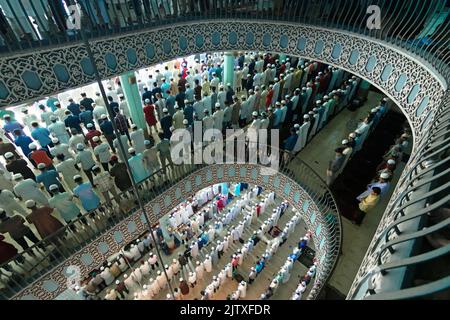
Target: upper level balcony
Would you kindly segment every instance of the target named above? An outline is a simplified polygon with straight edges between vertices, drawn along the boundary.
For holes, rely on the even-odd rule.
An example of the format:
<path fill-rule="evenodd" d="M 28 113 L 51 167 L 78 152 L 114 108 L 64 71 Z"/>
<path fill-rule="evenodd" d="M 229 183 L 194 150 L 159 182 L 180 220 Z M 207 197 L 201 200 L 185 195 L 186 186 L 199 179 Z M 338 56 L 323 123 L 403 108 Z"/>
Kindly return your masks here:
<path fill-rule="evenodd" d="M 240 1 L 222 0 L 161 0 L 157 1 L 143 0 L 100 0 L 96 1 L 80 0 L 49 1 L 45 0 L 0 0 L 0 51 L 6 55 L 53 46 L 67 45 L 81 41 L 81 27 L 89 39 L 96 39 L 107 36 L 124 34 L 151 28 L 168 26 L 196 21 L 214 21 L 222 19 L 248 21 L 252 20 L 289 22 L 340 30 L 364 36 L 393 45 L 402 50 L 406 50 L 429 62 L 434 67 L 447 75 L 446 67 L 450 60 L 450 40 L 449 36 L 450 4 L 446 1 L 437 0 L 415 1 L 373 1 L 347 0 L 331 1 L 327 0 L 307 1 L 272 0 L 244 0 Z"/>

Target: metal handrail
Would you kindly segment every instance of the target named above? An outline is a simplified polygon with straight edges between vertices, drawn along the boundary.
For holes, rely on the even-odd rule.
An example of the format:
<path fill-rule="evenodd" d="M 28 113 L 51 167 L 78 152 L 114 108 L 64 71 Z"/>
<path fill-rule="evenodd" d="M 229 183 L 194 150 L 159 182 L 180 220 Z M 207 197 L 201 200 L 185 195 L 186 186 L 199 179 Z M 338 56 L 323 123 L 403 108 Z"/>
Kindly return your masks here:
<path fill-rule="evenodd" d="M 313 2 L 284 1 L 279 10 L 264 10 L 256 0 L 247 4 L 228 2 L 214 8 L 214 1 L 209 1 L 210 7 L 207 11 L 205 5 L 208 0 L 196 1 L 194 11 L 182 11 L 181 7 L 174 11 L 171 0 L 160 0 L 164 8 L 168 7 L 169 11 L 160 16 L 159 12 L 148 12 L 148 8 L 143 5 L 130 8 L 130 1 L 121 2 L 121 8 L 117 9 L 113 0 L 104 0 L 100 5 L 105 5 L 104 10 L 92 6 L 92 2 L 77 1 L 82 10 L 83 27 L 87 29 L 88 37 L 92 39 L 106 35 L 145 29 L 146 28 L 196 20 L 232 19 L 285 21 L 309 24 L 316 26 L 338 29 L 363 35 L 405 49 L 427 61 L 444 75 L 449 73 L 450 52 L 449 43 L 450 39 L 445 39 L 449 33 L 448 14 L 440 25 L 436 19 L 449 13 L 444 1 L 433 0 L 422 4 L 414 0 L 394 1 L 374 1 L 380 9 L 383 26 L 379 29 L 370 30 L 366 25 L 369 17 L 366 13 L 366 9 L 359 0 L 326 1 L 320 0 Z M 40 46 L 58 45 L 62 43 L 69 43 L 80 38 L 76 30 L 68 30 L 66 22 L 60 20 L 69 18 L 69 12 L 63 7 L 54 7 L 50 10 L 42 7 L 41 10 L 46 11 L 46 16 L 38 14 L 35 6 L 27 7 L 18 0 L 7 0 L 0 15 L 3 21 L 10 24 L 5 27 L 5 50 L 13 52 Z M 26 36 L 29 40 L 20 40 L 20 35 Z M 68 7 L 73 1 L 64 0 Z M 35 27 L 30 17 L 38 22 Z M 12 43 L 7 43 L 12 39 L 17 39 Z M 276 1 L 268 2 L 274 6 Z M 44 30 L 37 31 L 42 26 Z"/>
<path fill-rule="evenodd" d="M 336 265 L 342 242 L 342 231 L 341 222 L 335 199 L 323 180 L 313 169 L 302 160 L 298 158 L 294 158 L 293 154 L 287 151 L 274 148 L 272 149 L 279 154 L 279 159 L 285 159 L 280 163 L 279 172 L 285 175 L 301 186 L 308 194 L 321 212 L 332 215 L 335 218 L 331 220 L 324 220 L 323 227 L 327 229 L 333 236 L 333 241 L 331 247 L 327 247 L 325 251 L 329 256 L 330 261 L 324 261 L 324 264 L 319 265 L 320 275 L 311 299 L 317 297 L 334 269 Z M 78 251 L 80 246 L 83 246 L 83 242 L 78 241 L 76 233 L 71 233 L 79 243 L 75 248 L 68 247 L 59 239 L 61 235 L 67 232 L 75 224 L 82 224 L 83 219 L 87 219 L 96 212 L 106 212 L 110 211 L 110 207 L 103 205 L 101 209 L 84 214 L 81 218 L 76 219 L 62 229 L 57 234 L 47 237 L 31 247 L 27 250 L 20 253 L 2 266 L 21 260 L 27 261 L 25 255 L 41 246 L 45 246 L 50 243 L 58 243 L 55 250 L 64 257 L 63 260 L 54 258 L 55 261 L 62 263 L 67 258 Z M 193 165 L 186 165 L 174 166 L 178 172 L 175 178 L 169 183 L 165 182 L 164 186 L 152 191 L 146 201 L 154 198 L 162 194 L 166 190 L 185 178 L 204 168 L 207 164 L 197 164 Z M 89 242 L 99 237 L 132 214 L 136 212 L 136 206 L 131 211 L 113 222 L 115 223 L 106 228 L 100 228 L 99 232 L 89 236 Z M 28 279 L 19 279 L 16 283 L 17 289 L 20 289 L 37 280 L 33 277 Z M 148 181 L 158 179 L 162 169 L 160 169 L 145 180 L 140 182 L 139 185 L 143 185 Z M 47 254 L 40 262 L 41 263 L 45 262 L 48 256 L 54 255 L 53 250 L 49 250 Z M 39 263 L 25 270 L 28 273 L 39 265 Z M 295 166 L 296 172 L 294 173 L 289 166 Z M 50 264 L 46 270 L 57 267 Z M 227 154 L 225 151 L 222 156 L 226 159 Z M 318 188 L 324 193 L 316 193 Z M 128 191 L 121 193 L 121 195 L 125 195 Z M 10 290 L 14 294 L 17 290 Z M 20 265 L 16 263 L 17 266 L 20 270 Z"/>

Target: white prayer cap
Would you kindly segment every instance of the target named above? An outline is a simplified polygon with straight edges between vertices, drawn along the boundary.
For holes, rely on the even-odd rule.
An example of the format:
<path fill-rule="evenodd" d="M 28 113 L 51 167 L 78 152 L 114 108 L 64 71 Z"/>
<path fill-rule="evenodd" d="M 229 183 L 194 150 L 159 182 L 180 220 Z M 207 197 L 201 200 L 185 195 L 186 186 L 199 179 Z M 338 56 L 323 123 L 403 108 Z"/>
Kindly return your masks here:
<path fill-rule="evenodd" d="M 393 165 L 396 163 L 395 160 L 391 159 L 390 158 L 387 162 L 388 164 Z"/>
<path fill-rule="evenodd" d="M 342 140 L 342 144 L 344 145 L 348 143 L 349 141 L 347 139 L 343 139 L 345 140 Z"/>
<path fill-rule="evenodd" d="M 356 134 L 355 133 L 351 133 L 350 132 L 349 137 L 354 138 L 356 138 Z"/>
<path fill-rule="evenodd" d="M 268 111 L 273 111 L 273 109 L 274 108 L 270 107 L 269 106 Z"/>
<path fill-rule="evenodd" d="M 250 94 L 254 92 L 253 88 L 252 90 L 251 88 L 249 91 Z"/>
<path fill-rule="evenodd" d="M 221 107 L 220 103 L 216 103 L 215 106 L 215 108 L 220 108 Z"/>
<path fill-rule="evenodd" d="M 29 147 L 29 149 L 33 150 L 37 149 L 37 147 L 35 143 L 30 143 L 28 147 Z"/>
<path fill-rule="evenodd" d="M 7 152 L 7 154 L 6 152 L 4 156 L 5 158 L 6 159 L 10 159 L 14 157 L 14 154 L 11 152 Z"/>
<path fill-rule="evenodd" d="M 258 116 L 258 112 L 256 111 L 255 111 L 251 114 L 254 116 Z"/>
<path fill-rule="evenodd" d="M 27 200 L 25 203 L 26 207 L 28 208 L 32 208 L 36 206 L 36 204 L 34 200 Z"/>
<path fill-rule="evenodd" d="M 106 114 L 102 114 L 100 118 L 103 119 L 101 120 L 107 119 L 107 115 Z"/>
<path fill-rule="evenodd" d="M 179 109 L 181 107 L 177 104 L 175 104 L 174 108 L 177 109 Z"/>
<path fill-rule="evenodd" d="M 163 113 L 168 113 L 168 109 L 166 108 L 164 108 L 163 111 Z"/>
<path fill-rule="evenodd" d="M 94 101 L 92 104 L 91 102 L 91 106 L 94 107 L 97 105 Z"/>
<path fill-rule="evenodd" d="M 132 124 L 131 127 L 131 129 L 133 129 L 137 128 L 137 125 L 136 124 Z"/>
<path fill-rule="evenodd" d="M 134 148 L 129 148 L 128 151 L 128 153 L 135 153 L 136 152 Z"/>
<path fill-rule="evenodd" d="M 231 87 L 231 83 L 227 83 L 227 86 Z"/>
<path fill-rule="evenodd" d="M 282 104 L 280 102 L 276 102 L 276 106 L 280 106 Z"/>
<path fill-rule="evenodd" d="M 172 126 L 168 129 L 172 132 L 175 131 L 175 127 Z"/>
<path fill-rule="evenodd" d="M 12 117 L 8 114 L 7 114 L 3 116 L 3 119 L 8 119 Z"/>
<path fill-rule="evenodd" d="M 165 81 L 167 79 L 163 78 L 162 77 L 161 81 Z M 190 73 L 189 70 L 188 73 Z"/>
<path fill-rule="evenodd" d="M 317 104 L 322 104 L 322 101 L 321 100 L 317 100 L 316 103 Z"/>
<path fill-rule="evenodd" d="M 388 98 L 382 98 L 384 99 L 381 101 L 386 102 L 388 101 Z"/>
<path fill-rule="evenodd" d="M 282 99 L 281 104 L 285 105 L 283 104 L 286 104 L 286 102 L 287 101 L 283 100 Z"/>
<path fill-rule="evenodd" d="M 86 126 L 88 129 L 93 128 L 93 124 L 92 123 L 88 123 Z"/>
<path fill-rule="evenodd" d="M 73 180 L 75 180 L 82 179 L 81 175 L 75 175 L 73 178 Z"/>
<path fill-rule="evenodd" d="M 306 114 L 302 117 L 305 119 L 309 119 L 309 115 L 307 114 Z"/>
<path fill-rule="evenodd" d="M 160 275 L 161 273 L 160 269 L 159 271 L 158 269 L 157 274 Z"/>
<path fill-rule="evenodd" d="M 144 102 L 146 103 L 150 103 L 150 99 L 145 99 Z"/>
<path fill-rule="evenodd" d="M 189 123 L 187 119 L 184 119 L 183 122 L 184 125 L 187 125 Z"/>
<path fill-rule="evenodd" d="M 47 166 L 43 163 L 39 163 L 37 166 L 38 169 L 43 169 Z"/>
<path fill-rule="evenodd" d="M 123 94 L 119 94 L 118 96 L 119 98 L 123 98 L 125 96 Z"/>
<path fill-rule="evenodd" d="M 80 143 L 79 142 L 76 146 L 77 150 L 84 150 L 85 147 L 84 144 Z"/>
<path fill-rule="evenodd" d="M 300 127 L 300 125 L 299 124 L 295 124 L 294 127 L 295 129 L 299 129 Z"/>
<path fill-rule="evenodd" d="M 313 108 L 313 112 L 312 110 L 313 113 L 318 111 L 318 108 Z"/>
<path fill-rule="evenodd" d="M 277 82 L 280 80 L 278 78 L 274 78 L 274 81 Z"/>
<path fill-rule="evenodd" d="M 324 100 L 328 100 L 329 98 L 328 94 L 327 96 L 326 94 L 323 98 Z"/>
<path fill-rule="evenodd" d="M 294 71 L 295 69 L 291 67 L 290 70 L 290 71 Z"/>
<path fill-rule="evenodd" d="M 23 178 L 22 174 L 18 173 L 16 175 L 15 173 L 12 177 L 13 180 L 16 181 L 22 179 L 23 179 Z"/>
<path fill-rule="evenodd" d="M 377 111 L 376 107 L 375 109 L 374 107 L 372 110 L 371 108 L 371 113 L 376 113 Z"/>
<path fill-rule="evenodd" d="M 101 139 L 97 136 L 94 136 L 92 140 L 95 142 L 99 142 L 100 140 Z"/>
<path fill-rule="evenodd" d="M 384 172 L 379 176 L 383 179 L 388 179 L 390 176 L 390 174 L 386 172 Z"/>

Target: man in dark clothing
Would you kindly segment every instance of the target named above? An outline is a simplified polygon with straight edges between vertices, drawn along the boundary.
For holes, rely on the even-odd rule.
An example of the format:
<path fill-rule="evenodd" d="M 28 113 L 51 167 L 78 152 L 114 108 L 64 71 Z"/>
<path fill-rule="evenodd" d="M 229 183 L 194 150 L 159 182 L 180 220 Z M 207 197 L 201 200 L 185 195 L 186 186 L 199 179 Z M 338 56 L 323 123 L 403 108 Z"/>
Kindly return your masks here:
<path fill-rule="evenodd" d="M 74 102 L 75 101 L 71 98 L 69 98 L 69 104 L 67 108 L 74 116 L 78 117 L 80 113 L 80 108 L 79 110 L 80 105 Z"/>
<path fill-rule="evenodd" d="M 166 139 L 170 139 L 172 134 L 170 129 L 172 126 L 172 116 L 169 114 L 168 109 L 164 108 L 163 111 L 163 116 L 160 121 L 161 127 L 163 131 L 165 140 Z"/>
<path fill-rule="evenodd" d="M 154 82 L 153 86 L 154 86 L 153 90 L 152 91 L 152 97 L 151 101 L 154 103 L 156 103 L 157 99 L 156 97 L 158 93 L 159 94 L 162 96 L 162 91 L 160 87 L 158 87 L 157 82 Z"/>
<path fill-rule="evenodd" d="M 100 120 L 100 129 L 107 140 L 107 141 L 110 146 L 114 154 L 116 151 L 113 144 L 115 137 L 113 126 L 111 121 L 108 120 L 106 115 L 102 115 L 101 119 Z"/>
<path fill-rule="evenodd" d="M 119 163 L 118 160 L 117 156 L 112 156 L 110 161 L 109 163 L 111 167 L 110 174 L 114 179 L 115 185 L 120 189 L 118 190 L 125 191 L 129 190 L 132 186 L 129 174 L 128 173 L 125 163 Z"/>
<path fill-rule="evenodd" d="M 147 87 L 144 88 L 144 93 L 142 95 L 142 101 L 145 101 L 147 99 L 151 101 L 152 101 L 152 93 L 153 92 L 149 91 Z"/>
<path fill-rule="evenodd" d="M 35 181 L 36 181 L 36 177 L 33 172 L 28 166 L 27 162 L 26 161 L 22 159 L 18 159 L 14 158 L 14 155 L 9 154 L 8 153 L 7 158 L 5 154 L 6 162 L 6 169 L 10 172 L 14 174 L 18 174 L 18 173 L 22 174 L 22 175 L 24 179 L 31 179 Z"/>
<path fill-rule="evenodd" d="M 78 115 L 73 114 L 71 111 L 67 110 L 66 109 L 65 115 L 66 113 L 66 117 L 64 121 L 65 126 L 72 129 L 73 128 L 82 133 L 83 132 L 81 126 L 80 127 L 81 122 L 79 118 L 80 110 L 78 110 Z"/>
<path fill-rule="evenodd" d="M 181 109 L 182 110 L 184 110 L 185 106 L 185 102 L 186 96 L 184 91 L 181 91 L 180 86 L 179 88 L 179 92 L 176 96 L 175 98 L 178 105 Z"/>
<path fill-rule="evenodd" d="M 33 232 L 29 227 L 25 225 L 25 221 L 22 216 L 17 215 L 11 216 L 13 217 L 8 217 L 4 209 L 0 208 L 0 233 L 9 233 L 12 239 L 18 243 L 24 250 L 28 250 L 29 246 L 25 238 L 27 238 L 35 244 L 39 242 L 39 240 Z M 31 251 L 30 253 L 34 255 Z"/>
<path fill-rule="evenodd" d="M 86 93 L 81 93 L 82 100 L 80 101 L 80 105 L 84 106 L 85 110 L 92 111 L 93 111 L 92 103 L 94 103 L 94 100 L 90 98 L 87 97 Z"/>
<path fill-rule="evenodd" d="M 114 101 L 112 96 L 108 96 L 107 99 L 108 97 L 108 102 L 112 111 L 113 111 L 114 116 L 116 116 L 117 112 L 118 109 L 119 111 L 119 105 L 118 103 Z"/>

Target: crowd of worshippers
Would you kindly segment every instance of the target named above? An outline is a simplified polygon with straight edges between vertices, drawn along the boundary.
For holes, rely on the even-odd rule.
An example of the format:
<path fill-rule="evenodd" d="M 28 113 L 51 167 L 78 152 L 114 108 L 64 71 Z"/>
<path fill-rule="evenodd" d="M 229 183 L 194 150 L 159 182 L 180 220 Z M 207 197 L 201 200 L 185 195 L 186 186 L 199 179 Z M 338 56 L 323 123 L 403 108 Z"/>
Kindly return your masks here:
<path fill-rule="evenodd" d="M 139 128 L 133 124 L 129 106 L 119 82 L 110 81 L 106 93 L 112 114 L 110 119 L 100 92 L 93 99 L 82 92 L 80 99 L 70 98 L 69 103 L 64 107 L 58 99 L 52 97 L 38 107 L 40 112 L 37 116 L 24 107 L 21 124 L 16 118 L 13 111 L 4 112 L 2 133 L 0 139 L 0 155 L 4 157 L 6 165 L 1 164 L 0 187 L 0 206 L 6 213 L 6 220 L 26 218 L 33 210 L 50 212 L 54 209 L 67 224 L 80 217 L 82 211 L 90 212 L 105 205 L 111 206 L 122 201 L 118 190 L 125 192 L 133 186 L 125 162 L 129 165 L 133 179 L 138 183 L 144 181 L 154 173 L 166 174 L 166 166 L 173 168 L 170 139 L 173 129 L 186 128 L 192 130 L 193 120 L 202 121 L 204 129 L 213 128 L 219 129 L 243 127 L 249 125 L 254 128 L 279 128 L 283 130 L 295 122 L 293 135 L 287 139 L 284 147 L 291 151 L 299 151 L 326 122 L 334 114 L 347 104 L 356 91 L 359 80 L 340 69 L 333 68 L 317 62 L 309 62 L 290 57 L 280 61 L 279 56 L 270 54 L 243 54 L 236 57 L 233 84 L 223 85 L 224 71 L 223 55 L 205 55 L 205 60 L 196 60 L 190 66 L 186 60 L 176 62 L 173 71 L 167 65 L 163 72 L 156 70 L 155 74 L 150 74 L 148 81 L 139 81 L 138 86 L 142 93 L 143 113 L 149 128 Z M 37 228 L 40 237 L 45 238 L 57 232 L 63 225 L 55 222 L 35 223 L 44 226 L 48 224 L 53 228 Z M 13 232 L 21 248 L 28 249 L 28 241 L 22 241 L 26 234 Z M 157 132 L 157 137 L 147 136 L 147 129 Z M 120 136 L 116 137 L 112 122 L 117 126 Z M 82 205 L 72 201 L 72 197 L 77 197 Z M 125 154 L 119 151 L 119 143 L 124 147 Z M 15 249 L 11 249 L 7 257 L 13 256 Z M 35 242 L 35 238 L 28 233 L 30 241 Z M 15 229 L 22 224 L 14 224 Z M 49 214 L 48 221 L 54 217 Z M 293 139 L 297 134 L 300 139 Z"/>
<path fill-rule="evenodd" d="M 138 81 L 144 105 L 145 118 L 149 127 L 156 132 L 158 123 L 164 134 L 164 139 L 170 139 L 174 129 L 189 129 L 192 133 L 193 121 L 202 121 L 203 131 L 214 128 L 224 133 L 227 128 L 243 128 L 247 126 L 257 129 L 281 129 L 285 136 L 289 134 L 291 124 L 295 135 L 301 137 L 298 142 L 291 137 L 284 143 L 284 148 L 290 151 L 299 151 L 328 121 L 332 117 L 351 101 L 357 90 L 360 80 L 344 71 L 318 62 L 308 62 L 302 59 L 288 57 L 280 62 L 279 55 L 246 53 L 235 57 L 234 66 L 233 83 L 224 83 L 224 61 L 222 55 L 209 55 L 204 59 L 197 59 L 191 64 L 184 60 L 175 66 L 175 70 L 156 70 L 154 74 L 150 74 L 148 81 Z"/>
<path fill-rule="evenodd" d="M 218 276 L 213 276 L 212 283 L 200 292 L 200 299 L 207 300 L 214 298 L 221 285 L 229 279 L 236 278 L 238 268 L 259 242 L 268 244 L 268 248 L 265 253 L 257 262 L 258 274 L 264 267 L 258 267 L 269 261 L 279 246 L 283 245 L 300 220 L 301 215 L 298 211 L 275 240 L 270 241 L 264 236 L 266 232 L 270 233 L 276 226 L 280 217 L 285 213 L 288 206 L 288 202 L 283 202 L 273 210 L 271 217 L 265 220 L 262 226 L 245 242 L 241 239 L 244 229 L 257 222 L 257 218 L 270 206 L 274 204 L 275 193 L 262 194 L 262 188 L 257 186 L 245 192 L 243 188 L 241 196 L 235 195 L 236 200 L 230 209 L 226 207 L 230 200 L 225 201 L 224 206 L 216 205 L 219 200 L 215 197 L 213 203 L 217 208 L 213 211 L 213 219 L 208 230 L 201 225 L 196 233 L 191 224 L 186 222 L 191 238 L 187 239 L 186 250 L 180 252 L 173 259 L 170 264 L 163 264 L 155 253 L 155 244 L 160 247 L 164 240 L 162 231 L 159 226 L 153 229 L 153 236 L 149 233 L 125 246 L 115 258 L 105 262 L 98 270 L 93 271 L 87 279 L 79 286 L 74 289 L 82 299 L 99 299 L 99 293 L 106 289 L 105 299 L 112 300 L 131 298 L 138 300 L 148 300 L 163 294 L 168 287 L 169 281 L 173 287 L 174 297 L 168 293 L 166 299 L 180 299 L 189 294 L 190 290 L 200 284 L 204 278 L 205 273 L 211 273 L 214 266 L 222 259 L 226 259 L 227 252 L 233 243 L 244 243 L 243 247 L 229 256 L 231 260 Z M 198 213 L 210 215 L 209 204 L 204 208 L 198 208 L 197 212 L 190 217 L 191 222 L 195 220 Z M 247 281 L 239 283 L 239 294 L 236 299 L 245 298 L 245 291 L 247 287 Z M 297 250 L 303 250 L 309 240 L 310 232 L 306 236 L 301 238 Z M 241 213 L 245 214 L 244 220 L 231 225 Z M 177 238 L 179 243 L 182 237 L 177 231 L 173 231 Z M 248 282 L 254 282 L 250 273 Z M 224 229 L 229 226 L 233 226 L 228 232 Z M 125 273 L 121 281 L 119 276 Z M 131 267 L 131 273 L 126 273 Z"/>
<path fill-rule="evenodd" d="M 409 126 L 407 124 L 403 129 L 403 133 L 396 139 L 394 144 L 389 147 L 387 151 L 383 156 L 383 161 L 377 166 L 375 175 L 371 183 L 367 185 L 367 189 L 356 198 L 358 203 L 354 217 L 353 223 L 359 225 L 361 224 L 366 214 L 372 212 L 384 196 L 385 198 L 391 186 L 390 182 L 399 163 L 403 161 L 403 157 L 409 145 L 409 141 L 411 134 Z"/>

